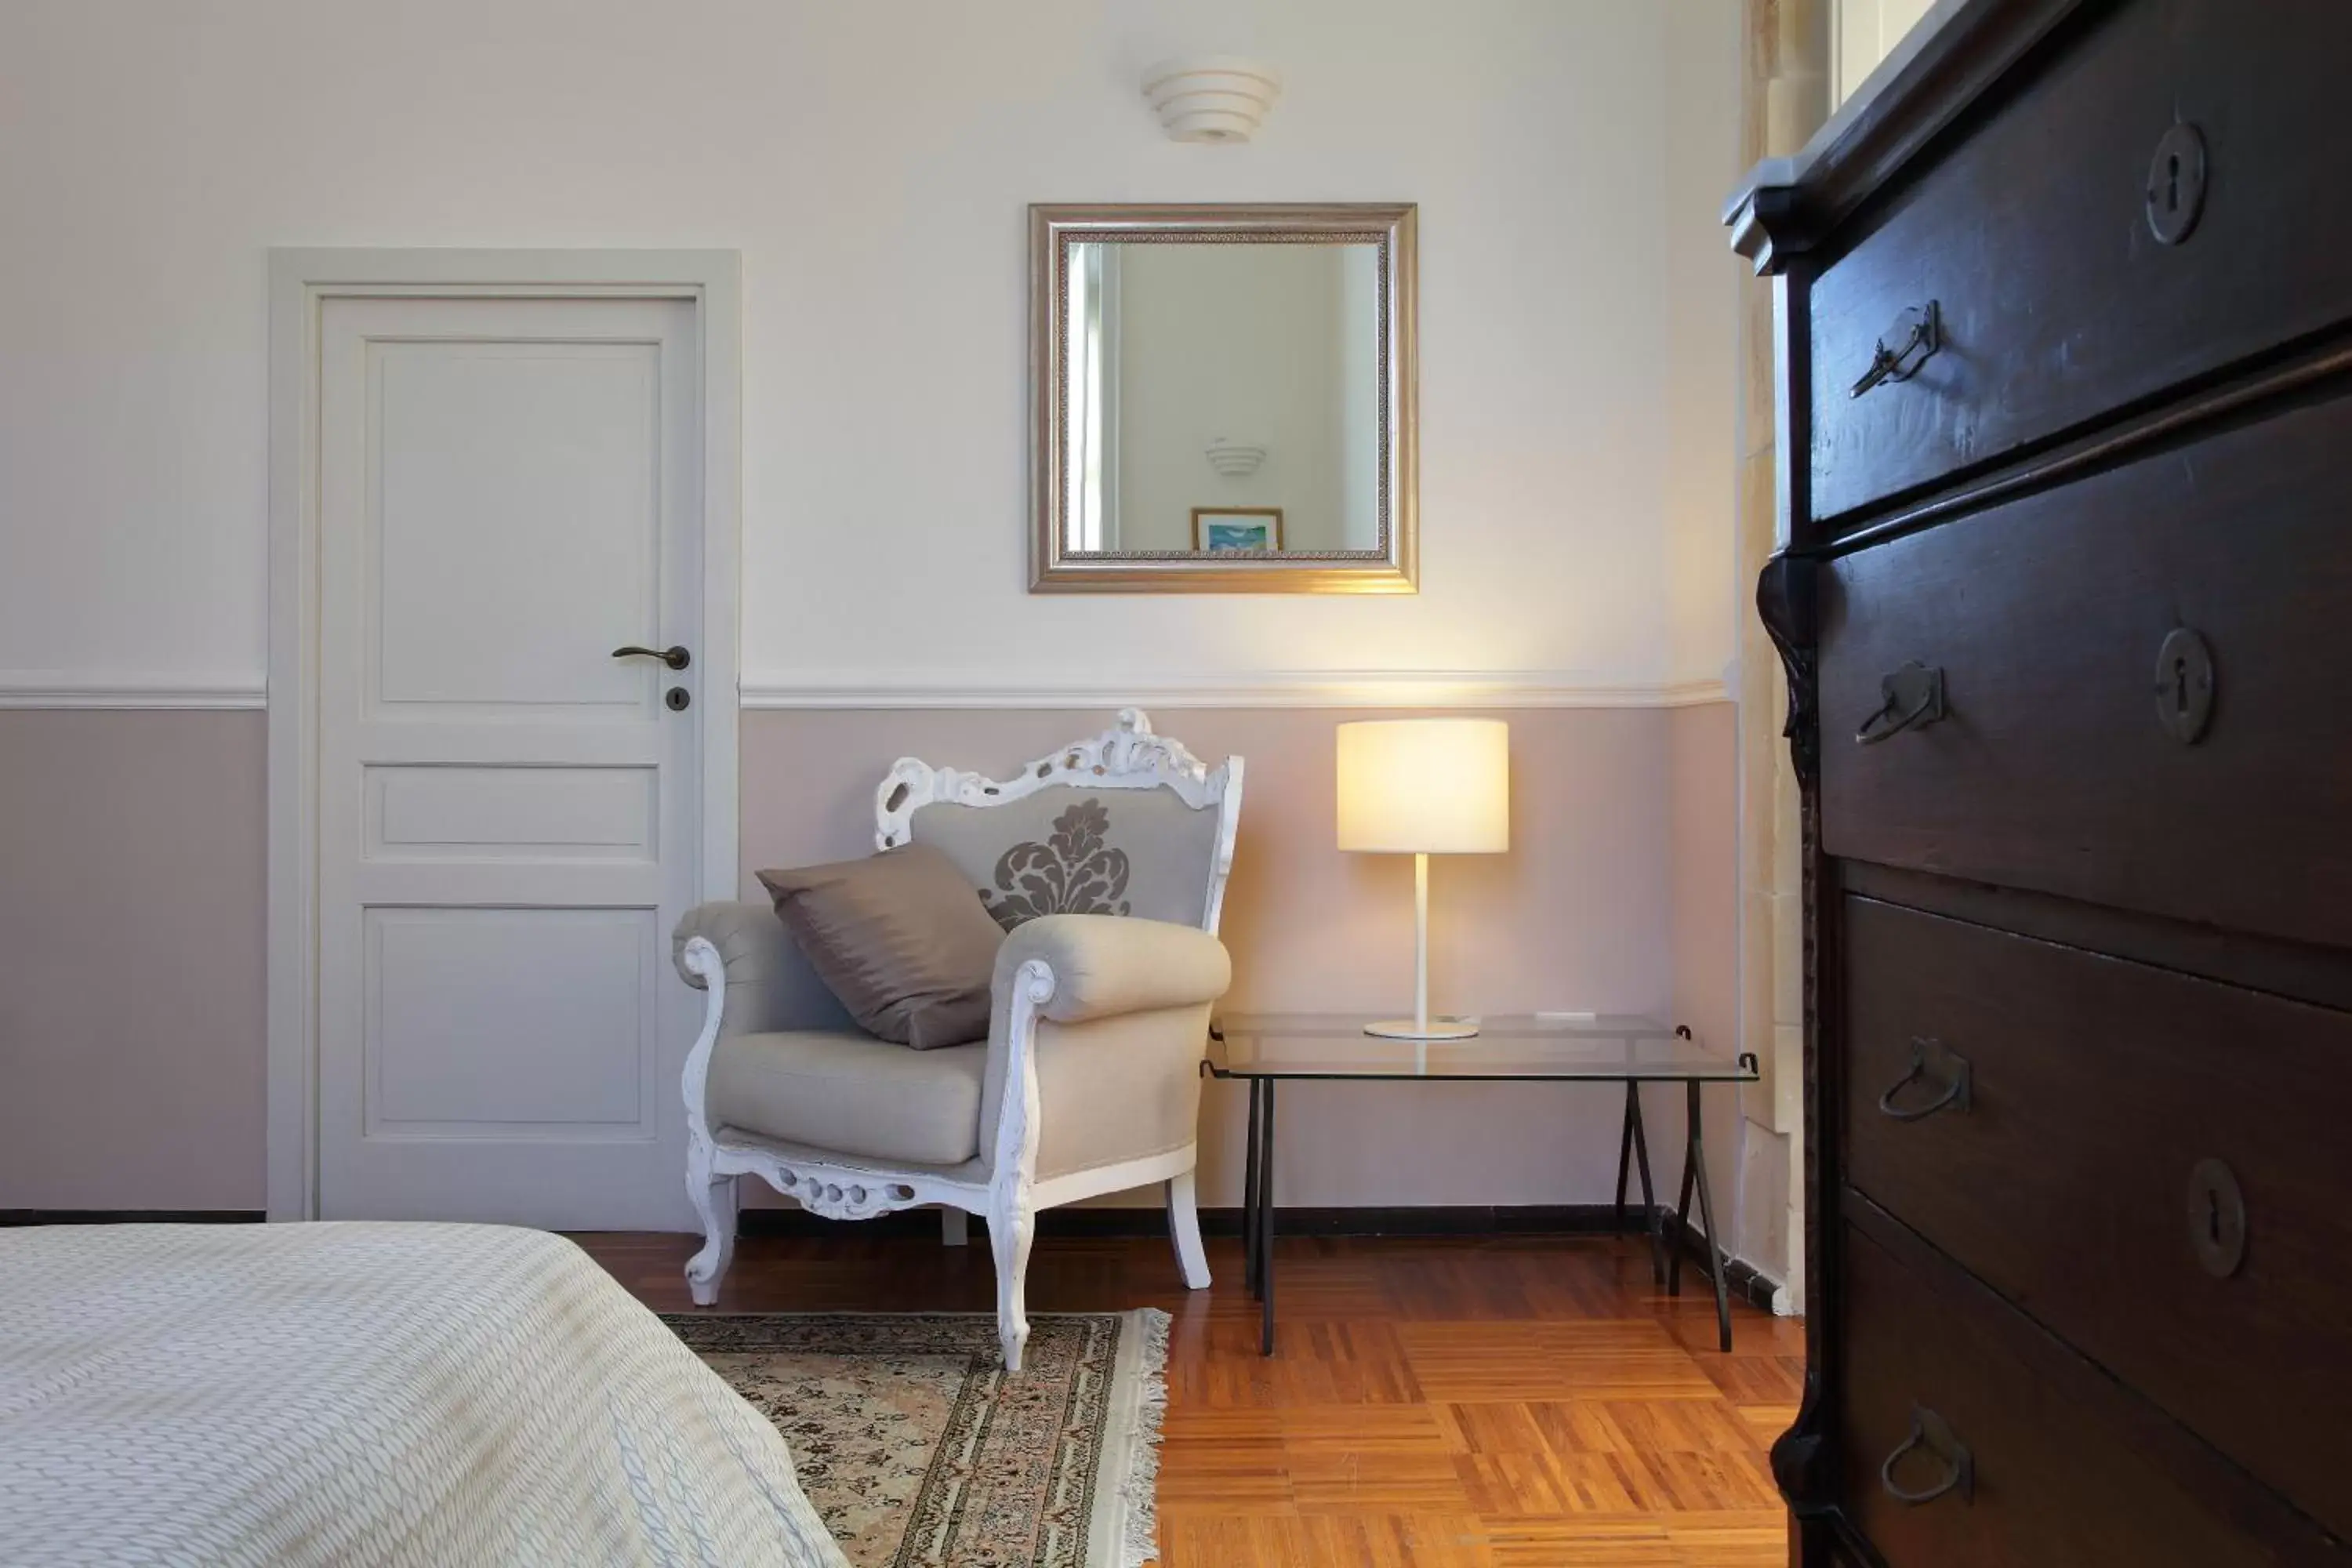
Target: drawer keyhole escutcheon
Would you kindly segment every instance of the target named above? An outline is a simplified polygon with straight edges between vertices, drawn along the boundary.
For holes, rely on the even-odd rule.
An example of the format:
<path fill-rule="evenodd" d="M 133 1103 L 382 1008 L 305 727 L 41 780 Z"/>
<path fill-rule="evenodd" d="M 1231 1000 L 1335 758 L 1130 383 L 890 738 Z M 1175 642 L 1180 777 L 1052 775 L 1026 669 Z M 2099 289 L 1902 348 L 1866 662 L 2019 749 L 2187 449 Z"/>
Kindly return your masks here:
<path fill-rule="evenodd" d="M 1940 667 L 1928 667 L 1913 660 L 1882 678 L 1882 706 L 1855 731 L 1854 742 L 1865 745 L 1880 743 L 1903 731 L 1936 722 L 1946 717 L 1944 672 Z"/>
<path fill-rule="evenodd" d="M 2188 1212 L 2191 1242 L 2200 1267 L 2214 1279 L 2228 1279 L 2242 1266 L 2247 1237 L 2247 1217 L 2242 1192 L 2231 1167 L 2220 1159 L 2209 1158 L 2200 1161 L 2191 1172 Z"/>
<path fill-rule="evenodd" d="M 2164 637 L 2158 655 L 2155 687 L 2158 720 L 2168 733 L 2183 745 L 2197 743 L 2210 725 L 2215 694 L 2216 674 L 2210 647 L 2197 631 L 2179 626 Z"/>
<path fill-rule="evenodd" d="M 2163 245 L 2177 245 L 2189 237 L 2201 213 L 2207 181 L 2207 162 L 2204 140 L 2195 126 L 2184 122 L 2172 125 L 2158 142 L 2149 167 L 2145 193 L 2147 218 L 2152 234 Z"/>
<path fill-rule="evenodd" d="M 1909 1432 L 1904 1442 L 1887 1456 L 1881 1468 L 1882 1487 L 1888 1496 L 1908 1506 L 1920 1506 L 1956 1491 L 1964 1503 L 1973 1501 L 1973 1458 L 1969 1449 L 1957 1439 L 1949 1425 L 1937 1412 L 1915 1405 Z M 1896 1468 L 1915 1450 L 1932 1456 L 1941 1462 L 1941 1473 L 1931 1485 L 1908 1489 L 1895 1479 Z"/>
<path fill-rule="evenodd" d="M 1935 1038 L 1916 1037 L 1910 1041 L 1911 1069 L 1882 1093 L 1877 1102 L 1880 1111 L 1893 1120 L 1916 1122 L 1948 1108 L 1965 1114 L 1972 1110 L 1972 1064 L 1964 1057 Z M 1898 1096 L 1916 1085 L 1930 1085 L 1941 1079 L 1942 1089 L 1930 1098 L 1908 1106 L 1897 1104 Z"/>

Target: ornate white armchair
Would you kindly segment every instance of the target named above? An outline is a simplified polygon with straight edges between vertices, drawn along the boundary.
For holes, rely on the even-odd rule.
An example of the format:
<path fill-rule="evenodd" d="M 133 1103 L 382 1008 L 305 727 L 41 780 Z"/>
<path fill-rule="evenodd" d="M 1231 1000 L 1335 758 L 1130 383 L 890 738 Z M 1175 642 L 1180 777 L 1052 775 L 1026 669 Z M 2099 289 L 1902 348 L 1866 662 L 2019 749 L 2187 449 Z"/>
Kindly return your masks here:
<path fill-rule="evenodd" d="M 709 903 L 689 913 L 675 933 L 676 963 L 687 983 L 709 993 L 704 1024 L 685 1067 L 689 1191 L 707 1238 L 686 1269 L 694 1300 L 710 1305 L 732 1258 L 739 1175 L 753 1173 L 819 1215 L 850 1220 L 929 1204 L 986 1215 L 997 1274 L 1000 1335 L 1008 1369 L 1018 1371 L 1027 1331 L 1023 1284 L 1037 1211 L 1104 1193 L 1163 1183 L 1175 1255 L 1189 1288 L 1210 1285 L 1195 1207 L 1199 1063 L 1211 1006 L 1230 983 L 1228 956 L 1214 936 L 1234 845 L 1244 772 L 1238 757 L 1212 771 L 1130 708 L 1110 731 L 1037 760 L 1003 782 L 903 758 L 877 788 L 877 848 L 930 843 L 957 865 L 1008 932 L 995 965 L 991 1030 L 984 1043 L 918 1051 L 864 1036 L 811 984 L 775 911 L 764 903 Z"/>

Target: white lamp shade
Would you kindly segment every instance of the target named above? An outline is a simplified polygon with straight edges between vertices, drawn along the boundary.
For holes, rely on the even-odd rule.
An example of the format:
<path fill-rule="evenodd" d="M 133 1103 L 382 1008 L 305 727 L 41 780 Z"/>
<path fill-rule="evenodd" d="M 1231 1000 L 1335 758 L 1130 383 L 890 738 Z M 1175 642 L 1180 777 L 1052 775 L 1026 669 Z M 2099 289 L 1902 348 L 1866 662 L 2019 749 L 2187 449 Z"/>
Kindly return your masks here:
<path fill-rule="evenodd" d="M 1344 851 L 1449 854 L 1504 852 L 1509 847 L 1508 725 L 1500 720 L 1425 719 L 1342 723 L 1338 728 L 1338 847 Z"/>

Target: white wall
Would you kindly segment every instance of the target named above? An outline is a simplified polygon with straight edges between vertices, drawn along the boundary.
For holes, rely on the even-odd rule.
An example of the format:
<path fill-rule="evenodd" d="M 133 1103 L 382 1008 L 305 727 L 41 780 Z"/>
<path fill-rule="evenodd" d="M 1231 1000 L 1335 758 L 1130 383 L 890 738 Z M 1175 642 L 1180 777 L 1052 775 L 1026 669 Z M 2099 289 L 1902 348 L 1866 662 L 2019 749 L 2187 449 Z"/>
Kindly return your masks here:
<path fill-rule="evenodd" d="M 1851 97 L 1875 68 L 1930 9 L 1935 0 L 1836 0 L 1831 35 L 1832 108 Z"/>
<path fill-rule="evenodd" d="M 1738 0 L 1677 0 L 1665 8 L 1669 91 L 1676 110 L 1662 128 L 1665 185 L 1672 195 L 1664 215 L 1663 310 L 1657 347 L 1664 363 L 1663 532 L 1669 664 L 1676 683 L 1722 678 L 1736 651 L 1738 618 L 1746 614 L 1753 584 L 1737 581 L 1733 520 L 1738 484 L 1738 378 L 1741 263 L 1729 253 L 1720 218 L 1721 203 L 1740 179 L 1741 37 Z"/>
<path fill-rule="evenodd" d="M 1726 188 L 1733 94 L 1693 99 L 1675 50 L 1737 51 L 1734 0 L 1325 0 L 829 4 L 813 0 L 9 0 L 0 16 L 0 680 L 259 684 L 265 645 L 265 249 L 272 245 L 729 246 L 746 258 L 744 667 L 748 682 L 1024 682 L 1065 679 L 1076 646 L 1099 680 L 1162 678 L 1176 649 L 1190 678 L 1271 670 L 1541 671 L 1634 685 L 1717 675 L 1729 650 L 1728 618 L 1681 604 L 1714 571 L 1676 531 L 1717 534 L 1729 485 L 1692 478 L 1714 388 L 1730 385 L 1734 335 L 1710 323 L 1734 277 L 1712 216 Z M 1024 205 L 1033 200 L 1411 199 L 1421 204 L 1423 593 L 1407 598 L 1028 596 L 1025 584 Z M 1135 88 L 1141 65 L 1171 49 L 1257 51 L 1281 63 L 1289 84 L 1258 144 L 1212 149 L 1165 141 Z"/>
<path fill-rule="evenodd" d="M 265 645 L 266 259 L 270 246 L 733 246 L 745 256 L 743 666 L 750 684 L 888 688 L 1235 681 L 1263 671 L 1507 672 L 1633 687 L 1717 679 L 1732 648 L 1730 429 L 1737 270 L 1714 218 L 1736 172 L 1738 0 L 0 0 L 0 710 L 26 685 L 261 688 Z M 1408 597 L 1026 595 L 1025 204 L 1078 201 L 1408 200 L 1421 204 L 1423 593 Z M 67 1109 L 102 1098 L 121 1111 L 117 1139 L 174 1155 L 133 1168 L 88 1140 L 0 1137 L 0 1206 L 252 1206 L 261 1200 L 260 729 L 253 715 L 1 713 L 0 923 L 49 935 L 0 945 L 0 1059 L 33 1069 L 22 1126 L 71 1126 Z M 1718 710 L 1521 713 L 1518 848 L 1440 869 L 1437 970 L 1454 1005 L 1666 1007 L 1725 1034 L 1720 830 L 1733 811 Z M 1325 713 L 1164 713 L 1170 732 L 1252 756 L 1250 803 L 1229 926 L 1264 1005 L 1376 1005 L 1362 978 L 1409 939 L 1399 868 L 1331 848 Z M 1331 1163 L 1286 1171 L 1296 1202 L 1591 1201 L 1611 1173 L 1616 1121 L 1604 1096 L 1552 1100 L 1468 1091 L 1410 1113 L 1422 1158 L 1405 1163 L 1366 1097 L 1284 1113 Z M 767 714 L 746 725 L 746 846 L 854 847 L 871 771 L 905 752 L 978 763 L 1080 732 L 1067 713 Z M 1267 55 L 1289 82 L 1260 143 L 1213 149 L 1167 142 L 1133 85 L 1149 60 L 1186 49 Z M 118 908 L 158 832 L 197 856 L 200 919 L 125 928 Z M 94 954 L 140 984 L 64 1012 L 32 1005 Z"/>

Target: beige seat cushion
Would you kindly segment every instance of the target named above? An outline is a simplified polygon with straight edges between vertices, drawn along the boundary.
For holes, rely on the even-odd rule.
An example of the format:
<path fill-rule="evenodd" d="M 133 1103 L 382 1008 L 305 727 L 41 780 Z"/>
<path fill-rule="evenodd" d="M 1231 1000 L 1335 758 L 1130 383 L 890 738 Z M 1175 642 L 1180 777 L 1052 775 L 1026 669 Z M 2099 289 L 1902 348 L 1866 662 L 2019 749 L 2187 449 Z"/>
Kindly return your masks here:
<path fill-rule="evenodd" d="M 707 1089 L 707 1114 L 712 1125 L 737 1127 L 762 1136 L 873 1160 L 953 1165 L 975 1157 L 987 1051 L 986 1042 L 920 1051 L 882 1042 L 857 1031 L 765 1033 L 722 1037 L 713 1050 Z"/>

